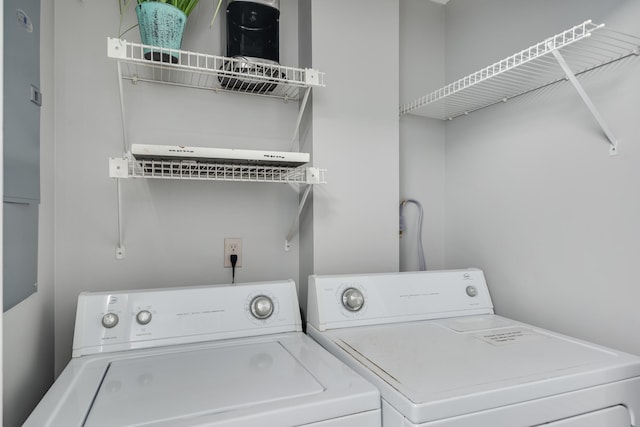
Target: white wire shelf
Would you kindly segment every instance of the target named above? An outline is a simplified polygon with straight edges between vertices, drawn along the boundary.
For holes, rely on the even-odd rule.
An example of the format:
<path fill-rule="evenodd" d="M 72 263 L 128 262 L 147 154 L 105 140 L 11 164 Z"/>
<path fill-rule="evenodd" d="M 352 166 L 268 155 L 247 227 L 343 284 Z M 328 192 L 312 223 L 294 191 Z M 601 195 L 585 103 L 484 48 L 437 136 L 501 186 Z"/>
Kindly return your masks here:
<path fill-rule="evenodd" d="M 640 54 L 640 38 L 605 28 L 603 24 L 595 24 L 589 20 L 469 75 L 400 107 L 400 116 L 409 113 L 438 119 L 449 120 L 472 112 L 548 86 L 569 79 L 567 73 L 555 56 L 560 52 L 574 76 L 579 75 L 630 56 Z"/>
<path fill-rule="evenodd" d="M 267 166 L 247 164 L 228 164 L 212 163 L 189 160 L 142 159 L 138 160 L 134 158 L 123 157 L 121 158 L 110 158 L 110 177 L 115 178 L 138 178 L 222 181 L 256 182 L 265 183 L 286 183 L 319 184 L 326 183 L 325 177 L 326 169 L 305 166 L 293 167 Z"/>
<path fill-rule="evenodd" d="M 119 70 L 121 77 L 135 82 L 140 81 L 153 82 L 188 87 L 279 98 L 285 100 L 298 100 L 301 88 L 324 86 L 324 73 L 311 69 L 303 69 L 285 66 L 251 62 L 244 60 L 180 50 L 173 50 L 139 44 L 115 38 L 108 38 L 108 57 L 119 60 Z M 153 60 L 144 58 L 146 53 L 149 58 L 156 58 Z"/>

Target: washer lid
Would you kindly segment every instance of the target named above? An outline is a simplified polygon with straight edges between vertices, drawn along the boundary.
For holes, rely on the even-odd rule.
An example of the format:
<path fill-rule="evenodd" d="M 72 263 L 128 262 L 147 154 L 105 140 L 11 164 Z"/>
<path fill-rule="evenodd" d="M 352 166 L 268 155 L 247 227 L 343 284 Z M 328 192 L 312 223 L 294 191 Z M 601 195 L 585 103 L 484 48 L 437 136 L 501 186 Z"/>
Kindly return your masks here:
<path fill-rule="evenodd" d="M 148 357 L 117 360 L 111 363 L 98 391 L 85 425 L 89 427 L 106 426 L 125 426 L 166 422 L 184 418 L 239 410 L 257 405 L 321 393 L 323 388 L 296 359 L 292 357 L 278 341 L 162 354 Z"/>
<path fill-rule="evenodd" d="M 407 323 L 343 329 L 329 332 L 334 342 L 363 365 L 359 371 L 380 387 L 381 395 L 413 422 L 417 423 L 479 411 L 565 392 L 640 375 L 640 359 L 492 315 Z"/>

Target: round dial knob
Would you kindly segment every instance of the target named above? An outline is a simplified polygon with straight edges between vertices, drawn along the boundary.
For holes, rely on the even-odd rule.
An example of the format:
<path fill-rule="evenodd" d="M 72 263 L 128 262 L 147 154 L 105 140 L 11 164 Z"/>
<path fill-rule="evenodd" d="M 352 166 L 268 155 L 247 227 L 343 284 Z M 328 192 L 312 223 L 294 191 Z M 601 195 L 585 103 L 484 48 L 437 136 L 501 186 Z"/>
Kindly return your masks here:
<path fill-rule="evenodd" d="M 141 325 L 147 325 L 151 320 L 152 319 L 152 315 L 150 311 L 146 310 L 142 310 L 137 313 L 136 318 L 137 323 Z"/>
<path fill-rule="evenodd" d="M 102 325 L 106 328 L 111 328 L 115 327 L 118 323 L 119 319 L 116 313 L 106 313 L 102 318 Z"/>
<path fill-rule="evenodd" d="M 250 305 L 251 312 L 254 317 L 258 319 L 265 319 L 271 316 L 274 309 L 273 305 L 273 301 L 268 297 L 264 295 L 260 295 L 253 298 Z"/>
<path fill-rule="evenodd" d="M 363 307 L 364 303 L 364 297 L 362 293 L 358 289 L 352 288 L 348 288 L 343 292 L 342 297 L 342 302 L 344 307 L 348 310 L 353 312 L 358 311 Z"/>
<path fill-rule="evenodd" d="M 466 292 L 469 297 L 476 297 L 478 293 L 478 291 L 476 287 L 474 286 L 467 286 L 466 288 Z"/>

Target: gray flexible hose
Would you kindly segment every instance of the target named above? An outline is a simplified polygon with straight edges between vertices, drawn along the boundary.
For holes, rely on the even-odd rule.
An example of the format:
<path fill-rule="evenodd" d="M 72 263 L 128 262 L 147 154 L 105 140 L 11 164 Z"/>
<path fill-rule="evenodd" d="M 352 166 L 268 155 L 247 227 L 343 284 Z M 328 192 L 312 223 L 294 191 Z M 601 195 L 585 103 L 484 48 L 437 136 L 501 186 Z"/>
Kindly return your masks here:
<path fill-rule="evenodd" d="M 418 209 L 418 230 L 417 234 L 418 252 L 418 257 L 419 267 L 420 271 L 427 271 L 422 240 L 423 209 L 421 204 L 417 200 L 413 199 L 407 199 L 400 202 L 399 212 L 400 228 L 400 237 L 402 237 L 403 233 L 406 228 L 403 212 L 403 207 L 408 203 L 412 203 L 416 205 Z"/>

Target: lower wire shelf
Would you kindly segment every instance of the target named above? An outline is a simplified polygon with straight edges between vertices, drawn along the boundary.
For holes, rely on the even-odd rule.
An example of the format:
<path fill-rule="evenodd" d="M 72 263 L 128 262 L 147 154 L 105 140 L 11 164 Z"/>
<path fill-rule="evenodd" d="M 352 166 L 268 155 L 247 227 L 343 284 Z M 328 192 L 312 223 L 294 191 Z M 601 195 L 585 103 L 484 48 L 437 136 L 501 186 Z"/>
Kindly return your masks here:
<path fill-rule="evenodd" d="M 327 170 L 303 165 L 298 167 L 248 164 L 230 164 L 214 163 L 190 160 L 142 159 L 136 159 L 128 155 L 124 157 L 113 157 L 109 159 L 109 176 L 117 180 L 118 208 L 118 243 L 115 254 L 116 259 L 125 259 L 124 237 L 122 225 L 123 219 L 121 189 L 121 179 L 132 178 L 155 179 L 227 181 L 273 183 L 307 184 L 302 195 L 294 221 L 285 240 L 285 250 L 289 250 L 291 241 L 297 230 L 299 218 L 313 184 L 326 184 L 325 175 Z"/>
<path fill-rule="evenodd" d="M 244 164 L 229 164 L 213 163 L 189 160 L 139 159 L 123 157 L 109 159 L 110 178 L 140 178 L 163 179 L 201 180 L 224 181 L 257 182 L 317 184 L 326 183 L 325 178 L 326 169 L 304 166 L 295 167 L 266 165 Z"/>

